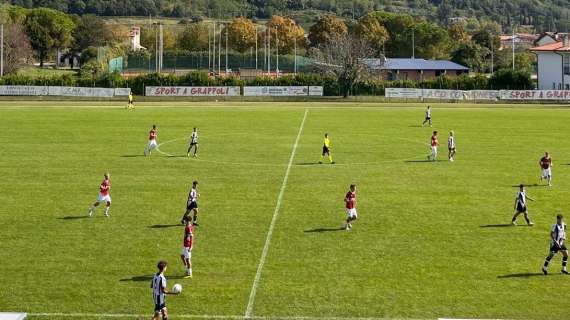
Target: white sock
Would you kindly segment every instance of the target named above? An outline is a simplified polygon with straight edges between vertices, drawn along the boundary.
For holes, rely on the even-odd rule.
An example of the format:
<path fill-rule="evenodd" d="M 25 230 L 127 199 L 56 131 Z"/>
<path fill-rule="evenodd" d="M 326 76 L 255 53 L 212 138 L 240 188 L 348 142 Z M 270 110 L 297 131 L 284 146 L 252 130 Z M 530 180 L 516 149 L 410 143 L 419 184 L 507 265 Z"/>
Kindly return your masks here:
<path fill-rule="evenodd" d="M 108 215 L 109 207 L 105 207 L 105 215 Z"/>

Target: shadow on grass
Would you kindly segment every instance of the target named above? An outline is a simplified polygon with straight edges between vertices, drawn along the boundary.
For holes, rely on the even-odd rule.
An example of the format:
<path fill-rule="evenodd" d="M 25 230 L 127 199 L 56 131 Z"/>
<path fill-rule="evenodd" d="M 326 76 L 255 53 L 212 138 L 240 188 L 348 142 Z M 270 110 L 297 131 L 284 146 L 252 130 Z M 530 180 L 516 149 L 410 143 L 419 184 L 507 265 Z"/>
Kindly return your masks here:
<path fill-rule="evenodd" d="M 509 223 L 507 224 L 494 224 L 482 225 L 479 227 L 484 228 L 493 228 L 508 227 L 512 227 L 513 225 Z"/>
<path fill-rule="evenodd" d="M 123 155 L 120 157 L 127 158 L 142 157 L 146 157 L 142 154 L 138 154 L 136 155 Z"/>
<path fill-rule="evenodd" d="M 407 127 L 424 127 L 421 125 L 410 125 Z"/>
<path fill-rule="evenodd" d="M 429 160 L 425 159 L 427 160 L 407 160 L 403 162 L 410 163 L 427 163 L 442 162 L 446 162 L 443 160 L 434 160 L 436 161 Z"/>
<path fill-rule="evenodd" d="M 524 187 L 548 187 L 548 185 L 546 184 L 541 185 L 534 183 L 536 184 L 523 184 Z M 513 185 L 510 187 L 518 188 L 521 186 L 519 185 Z"/>
<path fill-rule="evenodd" d="M 163 228 L 178 227 L 178 226 L 182 227 L 184 225 L 180 224 L 156 224 L 154 225 L 148 226 L 148 228 L 152 228 L 159 229 Z"/>
<path fill-rule="evenodd" d="M 89 216 L 87 215 L 81 215 L 77 216 L 70 216 L 60 217 L 56 219 L 65 220 L 75 220 L 89 218 Z"/>
<path fill-rule="evenodd" d="M 130 278 L 127 278 L 121 279 L 118 281 L 125 282 L 129 281 L 138 282 L 150 282 L 153 278 L 154 275 L 144 275 L 140 276 L 134 276 Z M 187 276 L 184 275 L 176 276 L 167 275 L 166 278 L 169 279 L 183 279 Z"/>
<path fill-rule="evenodd" d="M 336 227 L 334 228 L 317 228 L 303 231 L 306 233 L 315 233 L 330 232 L 341 231 L 345 229 L 342 227 Z"/>
<path fill-rule="evenodd" d="M 503 275 L 496 277 L 500 279 L 509 278 L 526 278 L 538 276 L 544 276 L 543 273 L 537 272 L 535 273 L 520 273 Z"/>

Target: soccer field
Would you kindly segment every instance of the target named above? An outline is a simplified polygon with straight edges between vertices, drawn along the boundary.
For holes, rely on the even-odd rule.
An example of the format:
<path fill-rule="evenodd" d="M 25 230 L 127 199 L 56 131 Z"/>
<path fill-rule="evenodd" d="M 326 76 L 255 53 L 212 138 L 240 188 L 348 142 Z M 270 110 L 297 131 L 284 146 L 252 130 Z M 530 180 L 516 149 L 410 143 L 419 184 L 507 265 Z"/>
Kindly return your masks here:
<path fill-rule="evenodd" d="M 167 276 L 169 287 L 178 282 L 185 288 L 181 295 L 167 297 L 170 319 L 189 318 L 339 318 L 435 319 L 440 318 L 567 319 L 570 279 L 560 274 L 560 254 L 551 261 L 549 277 L 539 271 L 549 248 L 549 231 L 558 210 L 570 217 L 570 109 L 534 106 L 515 108 L 492 106 L 433 105 L 434 128 L 421 128 L 425 105 L 398 107 L 371 104 L 361 107 L 330 103 L 223 103 L 201 106 L 197 103 L 182 107 L 138 106 L 134 113 L 118 107 L 61 107 L 57 103 L 2 102 L 0 109 L 3 135 L 0 162 L 3 184 L 0 196 L 0 221 L 2 228 L 0 311 L 30 312 L 31 319 L 128 318 L 151 318 L 153 306 L 150 281 L 159 259 L 169 261 Z M 179 257 L 184 229 L 179 223 L 193 179 L 200 181 L 200 226 L 196 228 L 192 279 L 182 279 L 184 270 Z M 520 216 L 518 227 L 509 226 L 519 183 L 528 184 L 529 212 L 535 226 L 528 228 Z M 111 218 L 105 218 L 101 208 L 89 219 L 86 211 L 96 199 L 104 172 L 111 172 Z M 343 198 L 351 182 L 358 185 L 358 218 L 351 231 L 340 230 L 345 218 Z M 538 159 L 548 150 L 554 161 L 552 188 L 539 184 Z M 432 130 L 438 130 L 441 144 L 439 162 L 425 162 Z M 199 159 L 186 158 L 188 138 L 194 125 L 200 129 Z M 318 164 L 324 133 L 329 132 L 335 164 Z M 157 124 L 159 149 L 149 157 L 142 156 L 152 124 Z M 450 129 L 455 131 L 458 152 L 454 163 L 447 161 L 446 137 Z"/>

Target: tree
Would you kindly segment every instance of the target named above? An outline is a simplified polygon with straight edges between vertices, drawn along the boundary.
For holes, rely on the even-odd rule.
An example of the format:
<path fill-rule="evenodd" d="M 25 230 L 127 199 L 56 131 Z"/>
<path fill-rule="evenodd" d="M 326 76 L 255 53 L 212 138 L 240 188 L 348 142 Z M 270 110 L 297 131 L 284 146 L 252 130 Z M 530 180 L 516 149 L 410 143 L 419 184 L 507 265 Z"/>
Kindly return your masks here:
<path fill-rule="evenodd" d="M 112 34 L 104 20 L 99 17 L 92 15 L 85 15 L 76 20 L 76 27 L 73 32 L 73 41 L 72 50 L 75 52 L 80 52 L 90 46 L 98 47 L 99 46 L 103 46 L 111 40 Z"/>
<path fill-rule="evenodd" d="M 70 45 L 72 40 L 72 32 L 75 26 L 71 18 L 63 13 L 54 10 L 43 8 L 31 10 L 27 16 L 25 22 L 26 33 L 30 39 L 33 50 L 34 49 L 42 67 L 46 58 L 56 49 L 61 49 Z"/>
<path fill-rule="evenodd" d="M 495 35 L 484 29 L 481 29 L 472 36 L 472 41 L 477 44 L 490 50 L 496 51 L 500 48 L 501 44 L 499 36 Z"/>
<path fill-rule="evenodd" d="M 254 23 L 249 19 L 240 17 L 235 19 L 228 25 L 226 27 L 228 34 L 229 42 L 231 47 L 237 51 L 242 53 L 253 47 L 255 44 L 257 29 Z"/>
<path fill-rule="evenodd" d="M 315 65 L 322 74 L 335 77 L 340 85 L 343 96 L 346 98 L 356 83 L 367 76 L 369 68 L 363 63 L 363 59 L 371 56 L 374 51 L 364 39 L 356 37 L 352 35 L 345 34 L 335 38 L 331 38 L 328 42 L 321 45 L 320 50 L 312 50 L 313 54 L 312 58 L 316 61 Z"/>
<path fill-rule="evenodd" d="M 273 16 L 266 24 L 266 28 L 270 33 L 270 38 L 272 42 L 272 47 L 278 44 L 279 52 L 285 54 L 290 53 L 294 50 L 295 43 L 298 48 L 305 46 L 304 30 L 301 26 L 297 25 L 295 21 L 290 18 L 287 18 L 279 16 Z"/>
<path fill-rule="evenodd" d="M 159 26 L 155 24 L 156 25 L 141 27 L 141 45 L 145 47 L 153 53 L 157 46 L 157 38 L 159 35 Z M 163 26 L 163 46 L 164 50 L 174 49 L 176 45 L 176 36 L 173 31 L 165 26 Z"/>
<path fill-rule="evenodd" d="M 489 50 L 475 43 L 471 42 L 462 42 L 458 47 L 452 54 L 452 61 L 462 65 L 467 66 L 472 70 L 482 72 L 485 68 L 485 59 L 489 53 Z"/>
<path fill-rule="evenodd" d="M 466 32 L 464 24 L 460 23 L 456 23 L 449 25 L 447 29 L 450 37 L 450 38 L 454 40 L 459 44 L 459 43 L 466 42 L 470 40 L 470 35 Z"/>
<path fill-rule="evenodd" d="M 389 34 L 385 27 L 379 23 L 379 21 L 374 17 L 370 15 L 366 15 L 359 20 L 355 28 L 355 34 L 360 37 L 366 40 L 371 47 L 372 47 L 379 53 L 384 51 L 384 43 L 389 39 Z"/>
<path fill-rule="evenodd" d="M 25 32 L 24 27 L 20 24 L 14 24 L 16 23 L 5 26 L 4 35 L 4 72 L 7 74 L 15 71 L 31 62 L 33 57 L 33 50 L 29 39 Z"/>
<path fill-rule="evenodd" d="M 342 37 L 348 34 L 348 28 L 344 21 L 335 17 L 331 15 L 324 15 L 319 18 L 316 23 L 311 26 L 309 30 L 309 41 L 311 46 L 316 47 L 321 45 L 330 43 L 331 40 Z"/>
<path fill-rule="evenodd" d="M 190 51 L 201 51 L 208 50 L 209 38 L 209 26 L 205 23 L 194 23 L 185 28 L 185 29 L 181 34 L 178 40 L 179 46 L 182 49 Z"/>

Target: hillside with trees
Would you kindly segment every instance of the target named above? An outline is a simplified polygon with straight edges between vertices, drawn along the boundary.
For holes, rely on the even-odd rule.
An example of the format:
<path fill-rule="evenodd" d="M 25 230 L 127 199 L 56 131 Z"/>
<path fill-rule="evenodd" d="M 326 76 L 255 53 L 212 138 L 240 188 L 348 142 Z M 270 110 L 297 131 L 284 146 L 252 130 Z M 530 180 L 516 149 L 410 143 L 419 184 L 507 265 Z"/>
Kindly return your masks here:
<path fill-rule="evenodd" d="M 128 1 L 108 0 L 10 0 L 11 4 L 28 8 L 39 7 L 46 7 L 73 14 L 91 14 L 105 16 L 157 16 L 186 18 L 197 17 L 204 17 L 220 19 L 228 19 L 239 16 L 260 19 L 267 19 L 274 15 L 292 16 L 302 24 L 309 23 L 324 13 L 331 13 L 350 20 L 357 20 L 371 11 L 383 11 L 397 13 L 407 13 L 412 15 L 425 17 L 429 20 L 445 24 L 452 20 L 472 17 L 497 22 L 507 31 L 513 26 L 522 26 L 535 32 L 550 31 L 570 31 L 570 0 L 399 0 L 218 0 L 214 1 L 204 0 L 132 0 Z"/>

